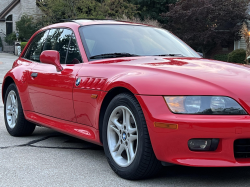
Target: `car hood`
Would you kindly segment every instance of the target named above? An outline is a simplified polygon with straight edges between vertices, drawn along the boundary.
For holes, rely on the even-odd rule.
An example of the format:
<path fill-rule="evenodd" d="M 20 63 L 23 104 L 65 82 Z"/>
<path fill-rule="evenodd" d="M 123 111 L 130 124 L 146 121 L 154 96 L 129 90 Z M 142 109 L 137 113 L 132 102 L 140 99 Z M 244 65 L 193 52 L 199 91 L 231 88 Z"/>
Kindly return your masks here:
<path fill-rule="evenodd" d="M 130 68 L 129 72 L 130 76 L 127 75 L 127 81 L 134 85 L 139 93 L 150 95 L 222 95 L 232 97 L 239 101 L 241 99 L 247 102 L 250 107 L 250 66 L 240 65 L 218 61 L 200 58 L 188 58 L 180 57 L 176 58 L 170 57 L 138 57 L 140 58 L 113 59 L 100 62 L 101 63 L 117 64 L 119 66 L 123 65 Z M 135 81 L 134 76 L 137 76 Z"/>

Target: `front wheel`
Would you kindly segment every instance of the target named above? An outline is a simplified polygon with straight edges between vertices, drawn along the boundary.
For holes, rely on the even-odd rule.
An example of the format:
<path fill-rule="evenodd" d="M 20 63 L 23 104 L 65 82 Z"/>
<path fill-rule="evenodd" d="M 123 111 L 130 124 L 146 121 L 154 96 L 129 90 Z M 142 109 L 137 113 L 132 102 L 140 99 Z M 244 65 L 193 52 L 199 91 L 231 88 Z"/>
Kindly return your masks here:
<path fill-rule="evenodd" d="M 124 93 L 116 96 L 110 103 L 106 111 L 104 119 L 103 137 L 103 141 L 104 149 L 107 159 L 113 171 L 121 177 L 126 179 L 135 180 L 151 177 L 157 173 L 161 167 L 161 163 L 157 159 L 153 151 L 149 136 L 147 127 L 143 113 L 141 108 L 138 102 L 134 96 L 126 93 Z"/>
<path fill-rule="evenodd" d="M 5 122 L 6 128 L 10 135 L 15 136 L 26 136 L 32 134 L 36 126 L 25 119 L 21 103 L 17 89 L 15 84 L 13 83 L 9 85 L 5 94 L 4 103 L 4 112 Z"/>

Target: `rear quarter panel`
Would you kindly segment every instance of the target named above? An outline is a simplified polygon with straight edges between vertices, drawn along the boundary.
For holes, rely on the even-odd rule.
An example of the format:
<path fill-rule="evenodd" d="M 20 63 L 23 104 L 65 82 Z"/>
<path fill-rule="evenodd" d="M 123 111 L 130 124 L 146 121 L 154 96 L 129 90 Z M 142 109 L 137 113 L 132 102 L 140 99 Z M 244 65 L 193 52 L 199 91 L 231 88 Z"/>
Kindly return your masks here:
<path fill-rule="evenodd" d="M 9 71 L 5 75 L 2 87 L 2 93 L 3 103 L 4 101 L 4 97 L 3 99 L 5 89 L 4 89 L 6 82 L 6 80 L 8 77 L 12 79 L 16 85 L 18 90 L 20 99 L 22 104 L 23 110 L 33 110 L 33 107 L 30 101 L 29 96 L 28 88 L 27 79 L 30 75 L 30 71 L 34 64 L 24 59 L 20 58 L 13 63 L 13 68 Z"/>

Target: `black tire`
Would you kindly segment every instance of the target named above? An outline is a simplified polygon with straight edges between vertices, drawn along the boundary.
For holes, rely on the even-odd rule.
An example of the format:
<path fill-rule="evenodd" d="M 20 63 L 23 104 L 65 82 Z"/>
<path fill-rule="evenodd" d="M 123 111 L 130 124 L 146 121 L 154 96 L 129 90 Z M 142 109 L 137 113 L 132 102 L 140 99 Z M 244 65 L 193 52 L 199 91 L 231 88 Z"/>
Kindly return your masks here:
<path fill-rule="evenodd" d="M 103 128 L 103 143 L 105 154 L 107 158 L 109 164 L 115 173 L 119 176 L 125 179 L 132 180 L 136 180 L 148 178 L 153 177 L 162 167 L 162 166 L 159 160 L 157 160 L 152 147 L 148 131 L 146 122 L 141 108 L 138 102 L 134 96 L 130 94 L 126 93 L 122 93 L 113 98 L 113 99 L 108 106 L 105 114 Z M 124 106 L 128 108 L 133 114 L 137 125 L 138 133 L 138 143 L 137 152 L 135 157 L 133 161 L 130 165 L 126 167 L 122 167 L 117 164 L 114 160 L 111 154 L 109 149 L 107 136 L 108 122 L 111 114 L 114 109 L 119 106 Z"/>
<path fill-rule="evenodd" d="M 24 115 L 18 91 L 15 84 L 13 83 L 11 84 L 10 84 L 6 91 L 4 101 L 4 115 L 6 128 L 8 132 L 10 135 L 18 137 L 23 136 L 27 136 L 32 134 L 36 126 L 30 122 L 26 120 Z M 12 90 L 13 91 L 15 92 L 18 105 L 17 108 L 18 108 L 18 112 L 15 126 L 11 128 L 7 121 L 6 106 L 7 108 L 7 98 L 9 94 Z"/>

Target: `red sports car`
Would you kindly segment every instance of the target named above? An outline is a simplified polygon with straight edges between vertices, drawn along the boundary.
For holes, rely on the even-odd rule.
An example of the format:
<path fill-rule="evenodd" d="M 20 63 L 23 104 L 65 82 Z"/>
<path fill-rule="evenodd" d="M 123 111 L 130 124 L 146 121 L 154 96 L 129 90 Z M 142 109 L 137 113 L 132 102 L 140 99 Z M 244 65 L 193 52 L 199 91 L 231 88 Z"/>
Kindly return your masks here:
<path fill-rule="evenodd" d="M 2 87 L 2 95 L 6 128 L 11 136 L 24 136 L 29 135 L 34 131 L 36 124 L 51 128 L 66 134 L 103 146 L 108 162 L 115 173 L 124 178 L 133 180 L 149 177 L 157 173 L 162 165 L 175 164 L 190 166 L 213 167 L 250 166 L 250 71 L 249 67 L 222 62 L 204 59 L 174 35 L 164 29 L 138 24 L 114 21 L 96 20 L 76 20 L 71 22 L 55 24 L 44 28 L 36 32 L 30 40 L 20 56 L 14 63 L 12 68 L 5 76 Z"/>

